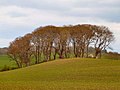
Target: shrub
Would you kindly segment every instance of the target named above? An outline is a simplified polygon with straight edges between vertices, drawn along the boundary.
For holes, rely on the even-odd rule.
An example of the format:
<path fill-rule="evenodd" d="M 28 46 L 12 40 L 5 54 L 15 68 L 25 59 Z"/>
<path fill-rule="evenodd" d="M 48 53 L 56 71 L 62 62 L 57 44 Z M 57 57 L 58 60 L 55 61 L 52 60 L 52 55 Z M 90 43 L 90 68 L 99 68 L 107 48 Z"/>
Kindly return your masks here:
<path fill-rule="evenodd" d="M 120 60 L 120 54 L 115 52 L 110 52 L 105 54 L 104 53 L 103 58 L 115 60 Z"/>
<path fill-rule="evenodd" d="M 0 70 L 2 71 L 6 71 L 10 70 L 10 67 L 6 65 L 4 65 L 4 67 Z"/>
<path fill-rule="evenodd" d="M 7 71 L 17 69 L 17 67 L 12 67 L 5 65 L 4 66 L 0 71 L 2 71 L 0 72 Z"/>

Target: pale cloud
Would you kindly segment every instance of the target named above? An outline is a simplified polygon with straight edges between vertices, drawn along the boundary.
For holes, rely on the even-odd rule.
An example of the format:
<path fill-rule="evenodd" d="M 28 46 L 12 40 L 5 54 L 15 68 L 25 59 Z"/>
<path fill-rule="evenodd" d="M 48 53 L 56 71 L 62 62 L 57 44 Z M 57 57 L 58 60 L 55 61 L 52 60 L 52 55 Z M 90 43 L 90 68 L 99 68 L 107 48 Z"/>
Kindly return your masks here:
<path fill-rule="evenodd" d="M 24 8 L 15 6 L 10 6 L 4 7 L 5 6 L 1 7 L 0 6 L 0 11 L 3 13 L 0 13 L 0 23 L 10 24 L 11 25 L 15 25 L 19 26 L 20 25 L 21 26 L 32 25 L 34 22 L 32 17 L 36 17 L 36 14 L 38 17 L 39 14 L 37 10 L 32 9 L 28 8 Z M 20 15 L 17 17 L 12 15 L 16 14 L 16 13 Z"/>
<path fill-rule="evenodd" d="M 8 39 L 0 38 L 0 47 L 2 47 L 9 46 L 10 42 L 14 40 L 12 39 Z"/>
<path fill-rule="evenodd" d="M 70 10 L 72 11 L 65 13 L 66 12 L 62 12 L 66 14 L 64 15 L 63 15 L 60 13 L 52 11 L 47 11 L 47 12 L 43 10 L 36 9 L 30 8 L 24 8 L 16 6 L 9 6 L 5 7 L 0 7 L 0 11 L 2 11 L 2 13 L 0 13 L 0 23 L 11 24 L 9 25 L 20 26 L 26 26 L 33 25 L 31 26 L 37 25 L 35 26 L 42 24 L 40 25 L 49 24 L 55 24 L 53 23 L 60 24 L 58 23 L 63 24 L 73 24 L 77 22 L 77 23 L 80 22 L 98 22 L 105 21 L 105 20 L 98 17 L 96 17 L 96 15 L 100 15 L 100 11 L 101 11 L 104 9 L 100 9 L 99 11 L 95 8 L 96 9 L 92 8 L 94 9 L 88 8 L 74 8 Z M 108 11 L 108 9 L 106 9 L 103 11 Z M 16 15 L 17 13 L 17 17 Z"/>
<path fill-rule="evenodd" d="M 0 6 L 0 11 L 3 13 L 0 13 L 0 23 L 11 24 L 9 25 L 19 26 L 23 26 L 36 25 L 40 23 L 40 24 L 44 23 L 43 24 L 47 23 L 45 24 L 50 24 L 50 22 L 60 22 L 64 20 L 68 20 L 71 18 L 67 17 L 62 17 L 58 15 L 57 14 L 57 13 L 51 11 L 47 11 L 47 12 L 43 10 L 36 9 L 30 8 L 24 8 L 16 6 L 10 6 L 4 7 L 5 6 L 1 7 Z M 14 15 L 18 14 L 18 16 L 16 16 Z M 64 19 L 65 18 L 67 19 Z"/>

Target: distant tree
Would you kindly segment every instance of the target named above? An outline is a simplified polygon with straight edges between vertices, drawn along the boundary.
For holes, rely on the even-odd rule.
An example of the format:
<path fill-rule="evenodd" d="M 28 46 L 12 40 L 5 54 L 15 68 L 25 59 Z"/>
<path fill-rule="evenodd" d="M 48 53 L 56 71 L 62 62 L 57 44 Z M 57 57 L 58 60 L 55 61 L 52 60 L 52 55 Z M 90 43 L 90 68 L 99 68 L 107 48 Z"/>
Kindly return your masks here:
<path fill-rule="evenodd" d="M 71 45 L 73 48 L 73 53 L 76 58 L 77 56 L 77 44 L 76 46 L 77 42 L 76 43 L 77 40 L 76 39 L 79 32 L 77 32 L 77 30 L 74 26 L 70 26 L 72 27 L 69 27 L 70 35 L 70 40 L 72 45 Z"/>
<path fill-rule="evenodd" d="M 88 57 L 89 53 L 89 48 L 90 46 L 93 42 L 94 32 L 93 27 L 95 26 L 91 25 L 87 24 L 88 25 L 82 25 L 84 26 L 85 34 L 86 34 L 85 37 L 85 45 L 86 53 L 86 57 Z"/>
<path fill-rule="evenodd" d="M 56 30 L 55 32 L 56 28 L 55 26 L 47 26 L 45 27 L 41 30 L 42 34 L 42 40 L 44 41 L 43 50 L 44 60 L 47 61 L 51 60 L 52 58 L 52 57 L 53 43 L 56 36 L 55 33 L 56 35 Z"/>
<path fill-rule="evenodd" d="M 94 26 L 94 31 L 95 33 L 94 38 L 94 42 L 95 54 L 95 58 L 98 57 L 99 54 L 101 58 L 101 52 L 104 48 L 104 51 L 114 39 L 113 33 L 107 28 L 109 27 L 101 26 Z"/>
<path fill-rule="evenodd" d="M 59 36 L 59 43 L 58 41 L 59 45 L 59 48 L 58 46 L 59 50 L 59 54 L 58 52 L 59 55 L 59 58 L 64 58 L 66 54 L 68 42 L 70 41 L 68 41 L 69 37 L 69 32 L 65 29 L 67 28 L 62 27 L 60 28 L 58 29 L 60 29 Z M 66 55 L 66 57 L 67 57 L 67 56 Z"/>
<path fill-rule="evenodd" d="M 26 66 L 30 65 L 30 60 L 31 62 L 30 58 L 32 54 L 31 50 L 32 52 L 31 48 L 32 48 L 30 40 L 31 40 L 30 37 L 31 39 L 31 34 L 28 34 L 23 37 L 16 38 L 13 42 L 11 42 L 8 50 L 8 54 L 10 57 L 11 58 L 15 61 L 19 68 L 22 67 L 23 67 L 24 63 Z"/>
<path fill-rule="evenodd" d="M 12 42 L 11 42 L 9 47 L 8 50 L 8 56 L 13 60 L 14 60 L 19 68 L 22 67 L 21 63 L 18 57 L 19 57 L 19 54 L 17 42 L 19 41 L 19 38 L 17 38 Z"/>
<path fill-rule="evenodd" d="M 42 62 L 41 58 L 44 58 L 44 61 L 52 60 L 51 59 L 53 48 L 53 42 L 55 46 L 55 40 L 57 36 L 57 32 L 59 31 L 57 31 L 55 26 L 44 26 L 46 27 L 41 27 L 36 29 L 32 34 L 33 35 L 32 40 L 32 41 L 34 48 L 34 54 L 36 61 L 35 63 L 39 63 L 41 60 Z M 55 54 L 54 59 L 56 57 L 56 53 L 57 53 L 55 49 Z"/>
<path fill-rule="evenodd" d="M 90 29 L 90 25 L 84 24 L 86 25 L 79 25 L 73 26 L 71 30 L 70 29 L 71 40 L 73 48 L 74 52 L 73 50 L 75 57 L 84 57 L 85 51 L 86 49 L 87 51 L 86 53 L 88 54 L 88 48 L 92 40 L 91 38 L 93 37 L 92 30 Z"/>
<path fill-rule="evenodd" d="M 39 63 L 41 61 L 42 55 L 41 57 L 42 53 L 42 49 L 43 45 L 42 34 L 40 30 L 44 27 L 39 27 L 41 28 L 36 28 L 38 29 L 34 30 L 34 32 L 32 32 L 32 39 L 31 39 L 33 47 L 33 54 L 35 58 L 35 64 Z"/>
<path fill-rule="evenodd" d="M 2 48 L 0 48 L 0 55 L 6 55 L 8 50 L 8 48 L 6 47 Z"/>

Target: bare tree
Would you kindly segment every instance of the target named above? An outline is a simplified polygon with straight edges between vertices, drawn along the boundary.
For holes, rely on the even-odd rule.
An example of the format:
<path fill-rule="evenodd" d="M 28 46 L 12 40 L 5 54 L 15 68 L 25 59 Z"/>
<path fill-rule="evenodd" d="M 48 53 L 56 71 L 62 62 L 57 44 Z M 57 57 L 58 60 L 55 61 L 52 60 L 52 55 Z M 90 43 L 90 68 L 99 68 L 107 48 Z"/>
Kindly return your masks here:
<path fill-rule="evenodd" d="M 100 58 L 101 56 L 101 52 L 104 48 L 105 50 L 114 39 L 113 33 L 107 28 L 109 27 L 101 26 L 95 26 L 95 28 L 94 32 L 95 30 L 94 41 L 95 54 L 95 58 L 97 58 L 100 53 Z"/>
<path fill-rule="evenodd" d="M 26 66 L 30 65 L 30 61 L 32 61 L 30 59 L 32 54 L 31 49 L 32 45 L 31 47 L 31 41 L 30 43 L 31 38 L 31 34 L 28 34 L 23 37 L 16 38 L 13 42 L 11 42 L 8 50 L 8 54 L 10 57 L 11 58 L 15 61 L 19 68 L 24 66 L 24 63 Z"/>

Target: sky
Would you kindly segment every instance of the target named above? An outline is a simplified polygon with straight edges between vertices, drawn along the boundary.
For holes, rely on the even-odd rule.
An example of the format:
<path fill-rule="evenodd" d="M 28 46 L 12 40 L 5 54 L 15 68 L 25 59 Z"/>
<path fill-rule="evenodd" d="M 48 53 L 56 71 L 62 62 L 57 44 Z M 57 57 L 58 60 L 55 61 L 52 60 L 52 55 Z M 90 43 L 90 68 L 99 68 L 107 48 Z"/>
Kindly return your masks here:
<path fill-rule="evenodd" d="M 20 36 L 22 36 L 33 31 L 34 30 L 38 27 L 48 25 L 54 25 L 58 26 L 67 25 L 85 24 L 89 24 L 102 25 L 106 26 L 114 33 L 115 37 L 115 41 L 112 43 L 111 43 L 110 47 L 112 47 L 114 52 L 120 52 L 120 0 L 0 0 L 0 47 L 8 47 L 10 42 L 12 41 L 16 38 Z"/>

